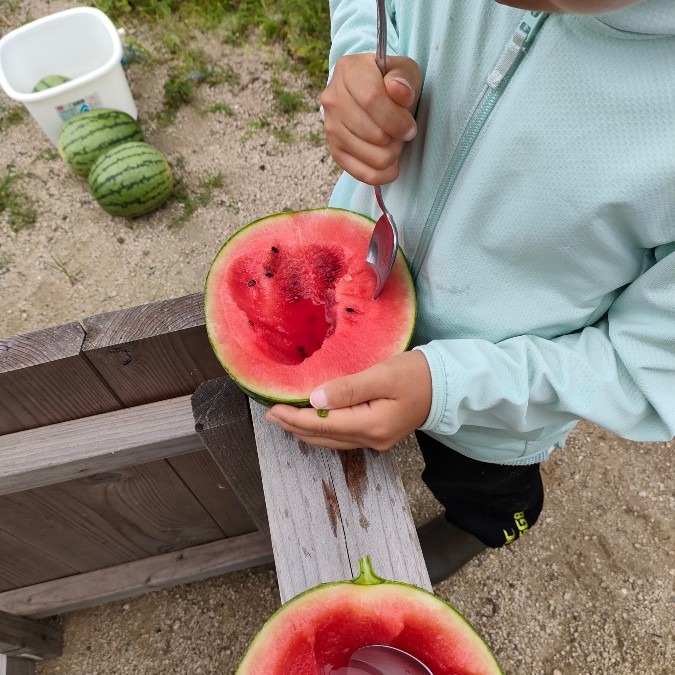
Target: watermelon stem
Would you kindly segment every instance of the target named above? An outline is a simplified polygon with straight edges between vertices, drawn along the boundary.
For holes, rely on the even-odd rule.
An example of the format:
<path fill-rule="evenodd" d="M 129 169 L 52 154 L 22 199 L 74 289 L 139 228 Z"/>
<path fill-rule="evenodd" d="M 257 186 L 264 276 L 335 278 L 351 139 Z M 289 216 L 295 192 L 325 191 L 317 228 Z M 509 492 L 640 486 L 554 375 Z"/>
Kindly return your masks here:
<path fill-rule="evenodd" d="M 351 582 L 360 585 L 376 585 L 384 582 L 385 580 L 374 573 L 369 554 L 359 559 L 359 566 L 360 574 Z"/>

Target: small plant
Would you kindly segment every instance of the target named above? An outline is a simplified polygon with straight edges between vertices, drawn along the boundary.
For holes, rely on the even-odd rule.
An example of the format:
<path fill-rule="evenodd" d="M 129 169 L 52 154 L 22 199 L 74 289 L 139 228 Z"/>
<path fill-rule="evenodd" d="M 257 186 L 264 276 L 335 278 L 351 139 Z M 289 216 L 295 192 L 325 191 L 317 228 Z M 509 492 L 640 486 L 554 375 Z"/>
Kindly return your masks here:
<path fill-rule="evenodd" d="M 192 101 L 196 87 L 201 84 L 220 84 L 224 82 L 232 84 L 239 81 L 237 75 L 228 67 L 212 66 L 208 61 L 204 53 L 200 50 L 191 50 L 185 54 L 178 64 L 172 68 L 169 78 L 164 85 L 164 108 L 159 119 L 162 124 L 172 123 L 181 106 Z"/>
<path fill-rule="evenodd" d="M 10 167 L 9 171 L 2 177 L 0 177 L 0 214 L 6 213 L 8 222 L 11 230 L 16 233 L 24 229 L 33 225 L 37 219 L 37 210 L 31 198 L 23 191 L 18 188 L 17 183 L 22 178 L 21 174 L 14 173 Z"/>
<path fill-rule="evenodd" d="M 325 138 L 323 134 L 311 130 L 308 134 L 308 139 L 311 144 L 317 146 L 321 146 L 325 142 Z"/>
<path fill-rule="evenodd" d="M 21 123 L 24 119 L 26 115 L 26 110 L 24 106 L 20 105 L 8 105 L 0 104 L 0 133 L 9 127 Z"/>
<path fill-rule="evenodd" d="M 275 78 L 272 84 L 272 90 L 274 101 L 276 111 L 284 115 L 291 116 L 299 112 L 308 108 L 303 92 L 291 91 L 285 88 L 281 82 Z"/>
<path fill-rule="evenodd" d="M 50 266 L 65 275 L 72 287 L 79 281 L 80 275 L 80 271 L 72 272 L 67 268 L 65 263 L 54 254 L 50 252 L 53 262 Z"/>
<path fill-rule="evenodd" d="M 286 127 L 281 127 L 272 129 L 272 133 L 276 140 L 282 143 L 291 143 L 294 139 L 293 133 Z"/>
<path fill-rule="evenodd" d="M 249 140 L 258 130 L 266 129 L 270 127 L 270 122 L 265 116 L 261 116 L 254 120 L 250 120 L 247 124 L 247 129 L 243 135 L 241 140 L 244 141 Z"/>
<path fill-rule="evenodd" d="M 176 227 L 187 222 L 198 209 L 209 204 L 212 198 L 214 190 L 221 188 L 223 185 L 223 177 L 221 172 L 207 177 L 200 181 L 197 193 L 193 195 L 190 191 L 184 180 L 180 179 L 176 181 L 176 186 L 174 190 L 174 197 L 183 207 L 181 213 L 171 222 L 170 227 Z"/>
<path fill-rule="evenodd" d="M 229 104 L 225 103 L 218 102 L 206 106 L 203 108 L 203 112 L 208 113 L 221 113 L 230 116 L 234 114 L 232 108 Z"/>
<path fill-rule="evenodd" d="M 38 153 L 32 161 L 35 162 L 43 160 L 46 161 L 54 161 L 61 158 L 57 150 L 54 146 L 48 146 Z"/>
<path fill-rule="evenodd" d="M 0 254 L 0 276 L 6 273 L 10 270 L 10 265 L 12 261 L 10 257 L 6 254 Z"/>

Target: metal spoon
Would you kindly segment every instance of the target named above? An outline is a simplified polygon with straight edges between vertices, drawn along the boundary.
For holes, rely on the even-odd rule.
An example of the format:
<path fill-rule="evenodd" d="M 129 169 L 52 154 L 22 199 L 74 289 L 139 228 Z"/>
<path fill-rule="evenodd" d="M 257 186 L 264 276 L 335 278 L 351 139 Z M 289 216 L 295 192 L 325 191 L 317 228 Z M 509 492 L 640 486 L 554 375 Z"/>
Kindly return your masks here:
<path fill-rule="evenodd" d="M 373 299 L 377 298 L 381 292 L 394 264 L 398 248 L 398 231 L 392 215 L 386 208 L 382 199 L 380 186 L 376 185 L 374 189 L 378 204 L 383 212 L 376 224 L 369 245 L 366 260 L 374 270 L 376 275 L 376 284 Z M 386 19 L 385 0 L 377 0 L 377 43 L 376 62 L 383 76 L 386 74 L 387 21 Z"/>
<path fill-rule="evenodd" d="M 370 675 L 433 675 L 429 668 L 416 658 L 405 651 L 387 645 L 370 645 L 357 649 L 351 656 L 348 667 L 348 673 Z"/>

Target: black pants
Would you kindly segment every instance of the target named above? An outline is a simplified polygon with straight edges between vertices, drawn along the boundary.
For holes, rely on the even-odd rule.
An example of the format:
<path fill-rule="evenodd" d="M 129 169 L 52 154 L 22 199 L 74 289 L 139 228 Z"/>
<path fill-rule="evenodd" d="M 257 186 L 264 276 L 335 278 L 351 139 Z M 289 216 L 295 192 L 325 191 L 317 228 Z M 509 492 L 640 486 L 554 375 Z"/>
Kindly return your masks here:
<path fill-rule="evenodd" d="M 486 463 L 471 459 L 449 448 L 419 430 L 416 434 L 426 465 L 421 477 L 436 498 L 445 507 L 447 520 L 475 536 L 488 546 L 496 548 L 512 542 L 535 523 L 543 507 L 544 493 L 539 464 L 515 466 Z"/>

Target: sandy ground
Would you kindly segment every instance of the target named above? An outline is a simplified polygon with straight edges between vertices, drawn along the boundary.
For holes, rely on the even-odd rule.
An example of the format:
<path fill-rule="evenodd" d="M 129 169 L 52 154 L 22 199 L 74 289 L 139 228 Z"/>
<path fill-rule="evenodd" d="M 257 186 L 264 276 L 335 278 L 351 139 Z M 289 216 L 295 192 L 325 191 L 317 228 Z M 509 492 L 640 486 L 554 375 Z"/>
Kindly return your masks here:
<path fill-rule="evenodd" d="M 238 50 L 203 35 L 204 47 L 239 74 L 239 84 L 201 87 L 193 104 L 180 112 L 174 125 L 162 129 L 152 121 L 160 106 L 167 66 L 134 63 L 128 75 L 148 140 L 164 152 L 195 195 L 202 181 L 221 172 L 224 185 L 184 224 L 172 225 L 182 206 L 174 201 L 152 215 L 130 222 L 108 216 L 92 201 L 85 184 L 49 152 L 50 144 L 30 117 L 0 133 L 0 177 L 10 168 L 24 175 L 17 184 L 35 199 L 39 218 L 33 227 L 12 233 L 6 212 L 0 215 L 0 334 L 9 335 L 78 319 L 95 313 L 200 291 L 214 253 L 231 232 L 252 220 L 276 211 L 324 206 L 337 173 L 323 143 L 310 140 L 310 133 L 322 133 L 315 107 L 289 121 L 273 114 L 271 81 L 281 53 L 254 44 Z M 485 553 L 436 590 L 439 596 L 457 606 L 486 638 L 508 673 L 570 675 L 591 673 L 621 675 L 636 673 L 659 674 L 673 673 L 675 625 L 672 444 L 632 444 L 584 422 L 573 434 L 566 449 L 553 456 L 543 468 L 548 493 L 540 523 L 521 541 L 506 550 Z M 64 656 L 39 666 L 39 675 L 136 675 L 232 673 L 244 648 L 279 603 L 274 568 L 266 566 L 54 618 L 65 634 Z M 437 513 L 437 506 L 419 479 L 421 463 L 413 441 L 395 449 L 417 523 Z M 73 3 L 25 1 L 0 12 L 1 32 L 24 21 Z M 200 112 L 213 102 L 230 104 L 233 114 Z M 292 143 L 279 142 L 272 131 L 283 126 L 294 133 Z M 303 82 L 283 71 L 278 74 L 293 89 L 303 89 Z M 0 93 L 0 106 L 13 104 Z"/>

